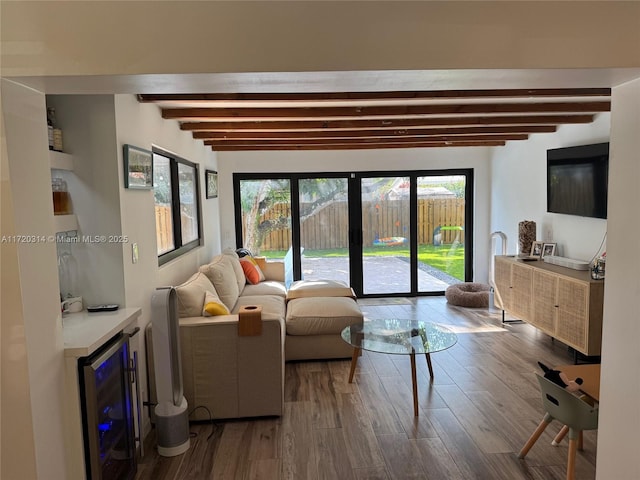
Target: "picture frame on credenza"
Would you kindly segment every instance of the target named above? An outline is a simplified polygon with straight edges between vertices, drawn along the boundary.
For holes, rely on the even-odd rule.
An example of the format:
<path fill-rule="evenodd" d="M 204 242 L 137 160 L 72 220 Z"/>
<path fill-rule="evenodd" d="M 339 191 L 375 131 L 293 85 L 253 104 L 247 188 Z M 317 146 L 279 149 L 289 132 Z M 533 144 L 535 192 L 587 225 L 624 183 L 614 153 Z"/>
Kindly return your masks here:
<path fill-rule="evenodd" d="M 539 258 L 541 257 L 543 250 L 543 245 L 545 244 L 541 241 L 534 241 L 531 248 L 530 255 L 531 257 L 535 257 Z"/>
<path fill-rule="evenodd" d="M 544 243 L 542 249 L 541 259 L 547 256 L 551 256 L 555 255 L 557 244 L 555 243 Z"/>

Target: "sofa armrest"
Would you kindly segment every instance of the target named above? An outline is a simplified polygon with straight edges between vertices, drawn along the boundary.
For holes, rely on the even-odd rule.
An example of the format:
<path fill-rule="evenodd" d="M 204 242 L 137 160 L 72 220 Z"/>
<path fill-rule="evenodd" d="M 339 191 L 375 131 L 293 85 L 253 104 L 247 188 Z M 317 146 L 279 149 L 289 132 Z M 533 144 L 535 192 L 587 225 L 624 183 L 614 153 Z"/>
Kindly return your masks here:
<path fill-rule="evenodd" d="M 255 257 L 257 263 L 260 268 L 264 274 L 266 280 L 272 280 L 281 282 L 285 282 L 285 267 L 283 261 L 267 261 L 265 257 Z"/>
<path fill-rule="evenodd" d="M 282 415 L 284 402 L 284 321 L 280 319 L 263 319 L 261 336 L 238 336 L 238 315 L 226 315 L 216 317 L 189 317 L 180 320 L 181 351 L 184 393 L 191 409 L 200 406 L 207 406 L 214 418 L 235 418 L 261 416 Z M 192 418 L 198 420 L 208 420 L 208 413 L 203 409 L 197 409 Z"/>

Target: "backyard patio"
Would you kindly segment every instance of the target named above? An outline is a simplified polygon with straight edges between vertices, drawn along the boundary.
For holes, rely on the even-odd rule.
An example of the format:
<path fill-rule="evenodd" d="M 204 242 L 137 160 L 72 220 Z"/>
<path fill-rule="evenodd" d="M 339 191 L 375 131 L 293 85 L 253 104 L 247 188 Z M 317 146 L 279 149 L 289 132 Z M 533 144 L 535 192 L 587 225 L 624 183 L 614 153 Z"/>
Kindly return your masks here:
<path fill-rule="evenodd" d="M 405 293 L 410 291 L 408 258 L 403 257 L 364 257 L 363 261 L 364 281 L 364 292 L 370 291 L 390 293 Z M 308 280 L 331 279 L 343 281 L 349 285 L 349 264 L 348 259 L 341 257 L 311 257 L 303 256 L 303 279 Z M 419 291 L 443 291 L 450 285 L 461 281 L 419 261 L 418 276 Z"/>

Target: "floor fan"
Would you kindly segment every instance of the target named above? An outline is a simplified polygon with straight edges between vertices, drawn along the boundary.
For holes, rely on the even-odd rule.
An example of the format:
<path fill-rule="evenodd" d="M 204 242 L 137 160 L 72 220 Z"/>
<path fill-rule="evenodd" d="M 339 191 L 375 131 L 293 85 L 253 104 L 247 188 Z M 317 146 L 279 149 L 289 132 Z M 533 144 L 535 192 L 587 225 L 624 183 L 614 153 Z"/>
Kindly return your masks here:
<path fill-rule="evenodd" d="M 189 449 L 190 443 L 188 412 L 188 404 L 183 395 L 183 390 L 178 321 L 177 296 L 175 289 L 171 287 L 157 288 L 151 299 L 153 334 L 152 332 L 157 402 L 154 411 L 156 418 L 158 453 L 165 457 L 175 456 L 183 453 Z"/>

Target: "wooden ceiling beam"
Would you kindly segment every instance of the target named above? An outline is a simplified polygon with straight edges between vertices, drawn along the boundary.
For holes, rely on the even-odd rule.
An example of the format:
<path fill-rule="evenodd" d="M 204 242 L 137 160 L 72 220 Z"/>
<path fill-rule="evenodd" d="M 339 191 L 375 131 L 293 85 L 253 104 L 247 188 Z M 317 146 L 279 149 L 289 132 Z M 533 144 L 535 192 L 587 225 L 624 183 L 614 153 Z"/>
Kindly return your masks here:
<path fill-rule="evenodd" d="M 454 136 L 444 135 L 429 137 L 378 137 L 356 138 L 300 139 L 282 139 L 234 140 L 228 140 L 224 139 L 218 140 L 205 140 L 203 144 L 211 146 L 251 146 L 256 144 L 267 145 L 327 145 L 350 144 L 362 144 L 385 143 L 393 144 L 398 143 L 423 143 L 434 142 L 457 143 L 472 141 L 497 141 L 524 140 L 528 139 L 528 135 L 524 134 L 507 134 L 503 135 L 464 135 Z"/>
<path fill-rule="evenodd" d="M 270 145 L 258 144 L 251 146 L 212 146 L 212 151 L 259 151 L 282 150 L 343 150 L 366 149 L 405 148 L 423 148 L 446 147 L 488 147 L 503 146 L 507 143 L 504 141 L 468 141 L 466 142 L 427 142 L 405 143 L 396 144 L 388 143 L 354 144 L 347 144 L 325 145 L 321 144 L 311 145 L 299 145 L 295 144 L 285 145 Z"/>
<path fill-rule="evenodd" d="M 595 101 L 593 102 L 555 102 L 533 103 L 479 103 L 457 104 L 415 105 L 385 106 L 340 107 L 298 107 L 264 108 L 162 108 L 162 117 L 166 119 L 186 120 L 219 118 L 224 119 L 239 118 L 252 119 L 275 118 L 297 118 L 308 119 L 312 116 L 316 118 L 386 116 L 393 117 L 419 115 L 472 114 L 512 113 L 569 112 L 605 112 L 610 111 L 611 101 Z"/>
<path fill-rule="evenodd" d="M 314 130 L 310 131 L 298 130 L 285 130 L 256 132 L 246 131 L 194 131 L 192 136 L 196 139 L 250 139 L 305 138 L 369 137 L 402 137 L 406 136 L 417 137 L 424 137 L 440 135 L 498 134 L 519 134 L 542 133 L 551 133 L 556 131 L 558 127 L 551 125 L 532 125 L 528 126 L 511 126 L 444 128 L 416 129 L 380 129 L 346 130 Z"/>
<path fill-rule="evenodd" d="M 139 102 L 159 104 L 163 119 L 179 120 L 181 130 L 192 132 L 194 138 L 201 139 L 215 150 L 225 151 L 242 150 L 318 150 L 374 148 L 411 148 L 457 146 L 502 146 L 506 141 L 527 139 L 531 133 L 555 133 L 558 125 L 592 123 L 596 113 L 610 111 L 611 88 L 544 88 L 537 89 L 440 90 L 436 91 L 261 93 L 143 94 L 138 95 Z"/>
<path fill-rule="evenodd" d="M 594 114 L 579 114 L 577 115 L 527 115 L 491 116 L 443 117 L 432 117 L 405 119 L 347 120 L 303 120 L 297 121 L 277 120 L 255 121 L 220 121 L 184 122 L 180 123 L 180 128 L 187 131 L 272 130 L 343 129 L 366 128 L 419 128 L 429 126 L 468 125 L 544 125 L 577 124 L 591 123 L 594 119 Z"/>
<path fill-rule="evenodd" d="M 138 94 L 138 100 L 143 103 L 162 102 L 199 102 L 228 101 L 322 101 L 331 100 L 335 101 L 374 100 L 469 98 L 501 98 L 508 97 L 521 98 L 544 97 L 572 97 L 611 96 L 611 88 L 548 88 L 546 89 L 504 89 L 468 90 L 409 91 L 367 92 L 277 93 L 213 93 L 191 94 Z"/>

